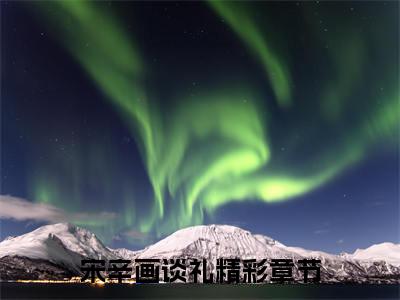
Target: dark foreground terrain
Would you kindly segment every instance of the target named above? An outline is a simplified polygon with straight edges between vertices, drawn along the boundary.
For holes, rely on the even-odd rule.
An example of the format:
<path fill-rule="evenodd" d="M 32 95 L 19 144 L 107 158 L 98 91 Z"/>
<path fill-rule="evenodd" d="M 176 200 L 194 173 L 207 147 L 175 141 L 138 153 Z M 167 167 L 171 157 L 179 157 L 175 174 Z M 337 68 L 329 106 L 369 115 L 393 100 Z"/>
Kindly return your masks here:
<path fill-rule="evenodd" d="M 0 299 L 128 299 L 126 298 L 135 299 L 399 299 L 399 285 L 341 285 L 337 284 L 331 285 L 273 285 L 269 284 L 261 285 L 201 285 L 179 284 L 151 285 L 152 284 L 140 285 L 107 285 L 102 287 L 80 284 L 56 284 L 4 283 L 0 283 L 1 291 Z"/>

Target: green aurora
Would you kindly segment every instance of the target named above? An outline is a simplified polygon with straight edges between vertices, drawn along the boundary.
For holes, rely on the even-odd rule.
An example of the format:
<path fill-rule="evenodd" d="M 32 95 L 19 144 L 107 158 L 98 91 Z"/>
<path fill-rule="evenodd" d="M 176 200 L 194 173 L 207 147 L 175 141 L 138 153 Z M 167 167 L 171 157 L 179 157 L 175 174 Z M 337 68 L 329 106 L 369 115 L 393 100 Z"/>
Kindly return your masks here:
<path fill-rule="evenodd" d="M 358 30 L 357 23 L 351 19 L 343 19 L 340 24 L 329 12 L 329 6 L 321 12 L 329 28 L 336 28 L 326 33 L 311 16 L 311 10 L 306 6 L 301 9 L 308 32 L 315 42 L 307 51 L 315 57 L 317 68 L 315 74 L 320 80 L 313 93 L 294 84 L 300 80 L 294 69 L 297 62 L 291 57 L 290 45 L 284 41 L 288 30 L 277 31 L 269 30 L 267 21 L 258 15 L 256 6 L 267 4 L 220 1 L 204 3 L 204 8 L 225 21 L 222 25 L 240 40 L 247 54 L 253 57 L 265 74 L 264 87 L 247 82 L 233 88 L 224 80 L 212 88 L 204 87 L 202 92 L 194 97 L 179 96 L 166 116 L 162 100 L 151 96 L 150 90 L 156 88 L 145 82 L 151 72 L 140 44 L 131 32 L 126 31 L 117 13 L 92 1 L 59 1 L 50 3 L 41 1 L 35 3 L 43 22 L 55 38 L 76 60 L 106 97 L 111 105 L 129 127 L 139 149 L 152 187 L 153 195 L 147 199 L 137 195 L 129 178 L 119 183 L 123 196 L 117 200 L 123 202 L 123 217 L 106 226 L 108 238 L 123 228 L 134 228 L 143 233 L 153 232 L 158 237 L 185 226 L 203 223 L 205 213 L 211 217 L 221 206 L 234 201 L 259 201 L 270 203 L 287 201 L 306 194 L 324 185 L 352 165 L 366 158 L 370 149 L 383 145 L 390 148 L 394 143 L 399 123 L 399 99 L 396 65 L 378 57 L 396 57 L 395 40 L 391 49 L 379 34 L 392 25 L 389 21 L 371 25 L 364 31 Z M 84 200 L 79 188 L 85 168 L 90 169 L 94 177 L 86 177 L 90 185 L 102 185 L 105 198 L 113 196 L 107 187 L 116 161 L 103 159 L 112 149 L 112 145 L 93 145 L 89 161 L 83 158 L 82 148 L 68 158 L 53 157 L 59 166 L 57 177 L 50 165 L 37 166 L 31 181 L 32 199 L 39 202 L 52 203 L 70 210 L 78 210 Z M 84 225 L 90 227 L 105 226 L 101 219 Z M 267 101 L 260 90 L 271 88 L 272 93 Z M 366 72 L 366 67 L 375 69 L 377 73 L 372 75 Z M 145 208 L 135 205 L 139 199 L 147 204 Z M 88 40 L 92 47 L 86 47 Z"/>

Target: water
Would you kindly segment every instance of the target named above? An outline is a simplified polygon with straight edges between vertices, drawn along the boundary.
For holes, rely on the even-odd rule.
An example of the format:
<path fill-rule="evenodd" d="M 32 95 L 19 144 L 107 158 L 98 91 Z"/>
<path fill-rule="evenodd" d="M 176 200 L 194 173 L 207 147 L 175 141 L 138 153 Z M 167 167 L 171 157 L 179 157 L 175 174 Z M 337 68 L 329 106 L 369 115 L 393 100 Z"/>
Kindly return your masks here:
<path fill-rule="evenodd" d="M 196 285 L 192 284 L 122 285 L 107 285 L 102 287 L 80 284 L 53 284 L 9 283 L 0 283 L 0 299 L 121 299 L 300 299 L 400 299 L 399 295 L 400 285 L 322 285 L 274 285 L 270 284 L 260 285 Z"/>

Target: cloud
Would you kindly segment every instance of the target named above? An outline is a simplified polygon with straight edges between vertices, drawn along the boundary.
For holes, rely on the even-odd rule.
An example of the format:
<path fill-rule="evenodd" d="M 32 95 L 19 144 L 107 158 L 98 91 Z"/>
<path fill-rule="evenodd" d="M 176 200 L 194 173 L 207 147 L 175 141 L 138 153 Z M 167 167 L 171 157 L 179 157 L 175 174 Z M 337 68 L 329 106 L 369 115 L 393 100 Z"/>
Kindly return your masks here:
<path fill-rule="evenodd" d="M 344 243 L 344 239 L 339 239 L 338 241 L 337 239 L 337 244 L 343 244 Z"/>
<path fill-rule="evenodd" d="M 37 203 L 31 202 L 24 199 L 6 195 L 0 195 L 0 219 L 11 219 L 19 221 L 37 221 L 50 223 L 69 222 L 78 222 L 94 220 L 99 220 L 108 221 L 117 217 L 117 213 L 111 212 L 87 213 L 83 212 L 75 213 L 70 213 L 49 204 Z"/>
<path fill-rule="evenodd" d="M 329 230 L 327 229 L 319 229 L 317 230 L 316 231 L 315 229 L 314 234 L 325 234 L 329 232 Z"/>

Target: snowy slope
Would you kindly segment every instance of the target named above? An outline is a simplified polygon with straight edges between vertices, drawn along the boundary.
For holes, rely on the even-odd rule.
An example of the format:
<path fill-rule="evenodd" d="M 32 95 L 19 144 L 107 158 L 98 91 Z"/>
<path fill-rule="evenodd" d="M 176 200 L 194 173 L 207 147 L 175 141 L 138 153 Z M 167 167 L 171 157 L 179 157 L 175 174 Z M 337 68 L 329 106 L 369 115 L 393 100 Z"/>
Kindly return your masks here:
<path fill-rule="evenodd" d="M 125 248 L 121 248 L 115 249 L 108 248 L 114 255 L 122 259 L 133 260 L 136 258 L 141 251 L 133 251 Z"/>
<path fill-rule="evenodd" d="M 6 239 L 0 243 L 0 258 L 6 256 L 16 256 L 27 257 L 33 259 L 42 259 L 66 266 L 72 269 L 79 269 L 83 257 L 99 259 L 109 259 L 116 258 L 116 255 L 103 245 L 99 239 L 94 234 L 87 230 L 68 223 L 60 223 L 41 227 L 31 232 L 17 237 Z"/>
<path fill-rule="evenodd" d="M 110 260 L 109 259 L 121 258 L 132 260 L 138 258 L 192 258 L 207 259 L 210 263 L 210 271 L 215 272 L 213 263 L 218 258 L 254 258 L 260 260 L 266 258 L 292 258 L 295 263 L 298 259 L 307 258 L 317 258 L 321 260 L 321 277 L 323 282 L 364 282 L 377 283 L 381 282 L 400 283 L 400 244 L 384 243 L 372 246 L 366 249 L 359 249 L 353 254 L 334 255 L 320 251 L 307 250 L 299 247 L 289 247 L 269 237 L 261 235 L 254 235 L 247 231 L 237 227 L 226 225 L 202 225 L 185 228 L 176 232 L 143 250 L 133 251 L 126 249 L 112 249 L 105 247 L 95 235 L 87 230 L 67 223 L 61 223 L 41 227 L 34 231 L 20 236 L 6 239 L 0 243 L 0 260 L 8 260 L 13 257 L 26 257 L 33 260 L 42 259 L 66 267 L 70 270 L 79 270 L 82 257 Z M 296 264 L 293 271 L 295 279 L 301 279 L 301 275 Z M 31 264 L 38 264 L 32 260 Z"/>
<path fill-rule="evenodd" d="M 250 232 L 237 227 L 226 225 L 200 225 L 181 229 L 162 240 L 144 249 L 138 256 L 140 258 L 161 258 L 184 257 L 196 257 L 210 259 L 234 257 L 243 258 L 254 258 L 275 257 L 280 258 L 298 256 L 290 252 L 283 248 L 276 247 L 272 242 L 273 240 L 267 237 L 257 236 L 252 235 Z M 267 239 L 270 243 L 265 242 Z"/>
<path fill-rule="evenodd" d="M 347 256 L 347 257 L 365 262 L 374 261 L 385 261 L 391 264 L 396 266 L 400 266 L 400 244 L 396 244 L 388 242 L 384 243 L 373 245 L 365 249 L 357 249 L 354 253 Z"/>
<path fill-rule="evenodd" d="M 242 259 L 249 258 L 263 259 L 284 258 L 292 258 L 295 263 L 293 274 L 295 280 L 301 281 L 302 274 L 296 265 L 297 259 L 310 258 L 316 258 L 321 260 L 321 278 L 323 282 L 364 282 L 377 283 L 382 282 L 391 283 L 395 282 L 400 283 L 400 268 L 390 264 L 388 260 L 378 262 L 366 260 L 360 260 L 362 254 L 346 257 L 319 251 L 308 250 L 298 247 L 289 247 L 269 237 L 261 235 L 254 235 L 247 231 L 237 227 L 225 225 L 202 225 L 182 229 L 135 254 L 137 258 L 183 258 L 187 257 L 196 258 L 206 258 L 211 264 L 210 271 L 215 272 L 213 264 L 216 258 L 230 258 L 237 257 Z M 379 247 L 381 256 L 388 259 L 388 255 L 385 248 Z M 399 254 L 395 246 L 393 252 Z"/>

